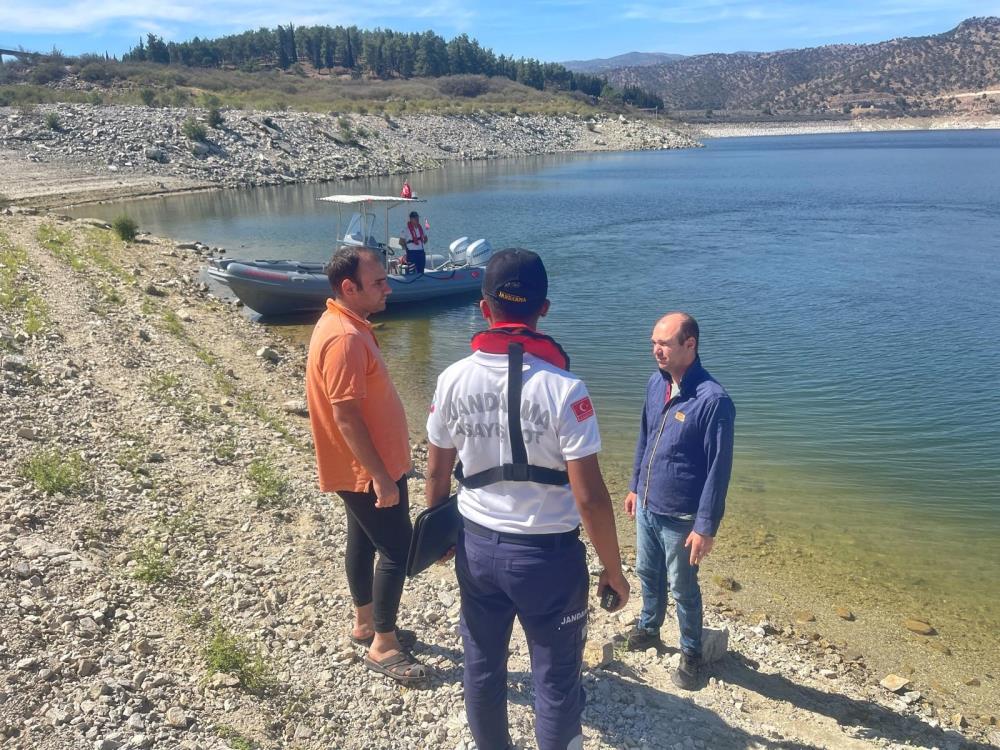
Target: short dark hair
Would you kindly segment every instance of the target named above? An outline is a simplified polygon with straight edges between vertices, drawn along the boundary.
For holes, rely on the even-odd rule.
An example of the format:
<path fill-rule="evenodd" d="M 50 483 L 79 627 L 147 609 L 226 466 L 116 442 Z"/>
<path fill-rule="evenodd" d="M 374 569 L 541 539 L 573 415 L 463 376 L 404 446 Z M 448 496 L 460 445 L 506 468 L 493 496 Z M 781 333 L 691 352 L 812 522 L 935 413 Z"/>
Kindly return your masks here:
<path fill-rule="evenodd" d="M 378 259 L 378 255 L 373 249 L 362 247 L 345 245 L 338 248 L 324 268 L 324 272 L 327 276 L 335 298 L 340 297 L 342 280 L 349 279 L 361 288 L 358 270 L 362 255 Z"/>
<path fill-rule="evenodd" d="M 546 301 L 544 298 L 526 303 L 512 303 L 495 297 L 485 296 L 484 298 L 492 314 L 494 320 L 502 322 L 519 323 L 531 321 L 538 315 Z"/>
<path fill-rule="evenodd" d="M 690 314 L 680 311 L 675 311 L 665 314 L 661 319 L 673 315 L 677 315 L 681 316 L 681 324 L 678 333 L 678 343 L 682 344 L 687 340 L 692 337 L 696 339 L 696 352 L 700 341 L 700 330 L 699 325 L 695 319 Z"/>
<path fill-rule="evenodd" d="M 409 214 L 409 218 L 419 218 L 419 215 L 417 211 L 411 211 Z"/>

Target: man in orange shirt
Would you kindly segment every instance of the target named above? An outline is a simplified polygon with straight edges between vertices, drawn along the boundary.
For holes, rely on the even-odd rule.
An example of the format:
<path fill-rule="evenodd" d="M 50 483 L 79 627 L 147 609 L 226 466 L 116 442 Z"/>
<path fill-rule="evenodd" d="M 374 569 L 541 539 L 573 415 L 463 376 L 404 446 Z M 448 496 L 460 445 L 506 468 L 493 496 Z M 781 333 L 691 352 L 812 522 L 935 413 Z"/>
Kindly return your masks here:
<path fill-rule="evenodd" d="M 408 430 L 402 402 L 390 379 L 367 317 L 384 309 L 390 289 L 386 272 L 378 253 L 365 248 L 341 247 L 325 268 L 334 294 L 312 334 L 307 365 L 306 390 L 317 461 L 320 490 L 340 494 L 347 512 L 346 574 L 357 613 L 351 639 L 370 648 L 364 662 L 369 668 L 406 684 L 425 678 L 425 670 L 408 651 L 416 639 L 412 632 L 395 629 L 405 577 L 406 562 L 412 531 L 410 518 L 406 475 L 411 467 Z M 375 566 L 376 549 L 380 558 Z"/>

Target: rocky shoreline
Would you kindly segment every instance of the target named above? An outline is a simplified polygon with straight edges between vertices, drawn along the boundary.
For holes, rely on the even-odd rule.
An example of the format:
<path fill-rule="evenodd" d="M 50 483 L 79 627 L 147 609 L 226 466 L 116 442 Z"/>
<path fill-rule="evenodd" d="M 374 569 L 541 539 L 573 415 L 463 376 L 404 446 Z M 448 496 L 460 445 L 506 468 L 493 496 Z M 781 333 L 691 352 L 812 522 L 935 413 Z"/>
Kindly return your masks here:
<path fill-rule="evenodd" d="M 950 117 L 912 117 L 877 119 L 861 119 L 837 121 L 795 122 L 759 122 L 704 124 L 690 125 L 690 131 L 693 136 L 699 138 L 751 137 L 869 132 L 917 131 L 926 130 L 963 130 L 1000 129 L 1000 116 L 954 116 Z"/>
<path fill-rule="evenodd" d="M 248 187 L 408 173 L 437 168 L 448 161 L 500 158 L 570 152 L 687 148 L 700 145 L 691 137 L 653 121 L 606 115 L 585 119 L 580 117 L 481 113 L 466 115 L 417 114 L 394 116 L 225 111 L 218 127 L 209 126 L 207 110 L 187 108 L 161 108 L 62 104 L 37 106 L 29 111 L 0 107 L 0 158 L 6 178 L 0 192 L 25 205 L 59 206 L 105 199 L 129 195 L 148 195 L 211 187 Z M 60 172 L 68 171 L 94 183 L 74 191 L 70 180 L 48 182 L 31 178 L 47 166 Z"/>
<path fill-rule="evenodd" d="M 408 690 L 367 673 L 347 636 L 351 606 L 342 570 L 344 519 L 340 505 L 317 491 L 302 390 L 305 349 L 246 319 L 197 281 L 202 257 L 167 240 L 146 236 L 126 246 L 101 223 L 14 211 L 0 218 L 0 459 L 5 467 L 0 484 L 0 738 L 12 748 L 176 748 L 210 750 L 226 748 L 472 748 L 462 701 L 457 589 L 450 568 L 436 568 L 407 585 L 402 623 L 418 631 L 417 655 L 435 670 L 426 688 Z M 629 627 L 639 602 L 614 617 L 592 608 L 586 677 L 585 748 L 984 748 L 1000 741 L 995 716 L 973 717 L 908 676 L 875 673 L 860 653 L 815 633 L 804 613 L 799 623 L 735 616 L 722 597 L 712 596 L 706 615 L 719 643 L 728 630 L 729 653 L 715 663 L 713 683 L 697 694 L 680 694 L 668 679 L 675 653 L 625 653 L 614 636 Z M 512 649 L 512 731 L 520 749 L 533 747 L 530 676 L 524 641 L 518 630 Z M 410 486 L 414 513 L 423 504 L 420 477 L 426 451 L 415 437 L 415 475 Z"/>

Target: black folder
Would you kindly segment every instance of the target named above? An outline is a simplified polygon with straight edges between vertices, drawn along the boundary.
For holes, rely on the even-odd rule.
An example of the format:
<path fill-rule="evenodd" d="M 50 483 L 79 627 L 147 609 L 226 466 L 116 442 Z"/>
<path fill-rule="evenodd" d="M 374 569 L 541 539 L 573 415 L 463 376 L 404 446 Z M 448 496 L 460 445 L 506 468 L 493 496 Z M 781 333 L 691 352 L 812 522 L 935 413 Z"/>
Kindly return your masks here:
<path fill-rule="evenodd" d="M 462 520 L 458 510 L 457 495 L 451 495 L 447 500 L 424 510 L 415 519 L 407 563 L 407 575 L 411 577 L 415 576 L 437 561 L 452 547 L 456 545 L 462 524 Z"/>

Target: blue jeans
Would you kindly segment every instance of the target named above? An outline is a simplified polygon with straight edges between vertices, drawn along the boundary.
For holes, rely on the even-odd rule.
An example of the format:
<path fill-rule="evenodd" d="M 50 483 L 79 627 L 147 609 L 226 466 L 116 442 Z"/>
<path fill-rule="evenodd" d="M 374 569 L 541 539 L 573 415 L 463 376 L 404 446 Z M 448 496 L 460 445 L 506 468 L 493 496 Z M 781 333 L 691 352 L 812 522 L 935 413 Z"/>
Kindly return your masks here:
<path fill-rule="evenodd" d="M 665 618 L 668 588 L 675 602 L 680 633 L 680 648 L 686 654 L 700 657 L 702 645 L 702 598 L 697 578 L 698 566 L 690 564 L 690 548 L 683 546 L 695 522 L 678 520 L 671 517 L 654 513 L 641 506 L 636 508 L 637 546 L 637 574 L 641 582 L 643 605 L 638 624 L 639 628 L 658 635 Z"/>

